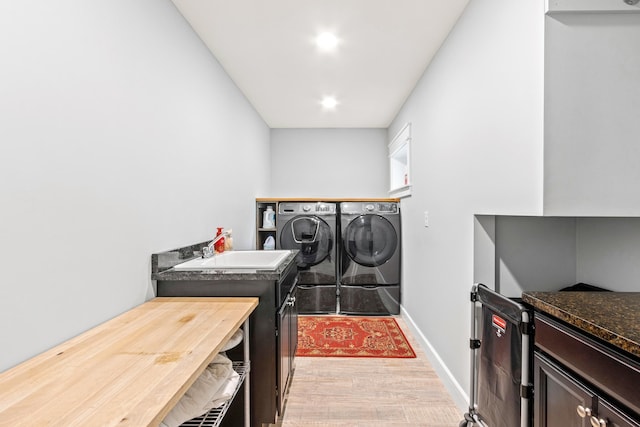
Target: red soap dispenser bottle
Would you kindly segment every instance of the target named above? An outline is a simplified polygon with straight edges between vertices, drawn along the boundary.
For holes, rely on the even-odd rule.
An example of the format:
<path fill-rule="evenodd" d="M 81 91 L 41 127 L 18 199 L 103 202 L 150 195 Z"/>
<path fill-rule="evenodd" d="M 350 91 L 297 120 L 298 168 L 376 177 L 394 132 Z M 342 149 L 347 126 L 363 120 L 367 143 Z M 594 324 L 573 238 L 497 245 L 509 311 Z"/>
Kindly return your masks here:
<path fill-rule="evenodd" d="M 220 237 L 218 241 L 214 244 L 214 248 L 215 252 L 220 253 L 224 252 L 225 242 L 225 241 L 224 237 Z M 223 232 L 223 227 L 218 227 L 217 230 L 216 237 L 221 236 Z"/>

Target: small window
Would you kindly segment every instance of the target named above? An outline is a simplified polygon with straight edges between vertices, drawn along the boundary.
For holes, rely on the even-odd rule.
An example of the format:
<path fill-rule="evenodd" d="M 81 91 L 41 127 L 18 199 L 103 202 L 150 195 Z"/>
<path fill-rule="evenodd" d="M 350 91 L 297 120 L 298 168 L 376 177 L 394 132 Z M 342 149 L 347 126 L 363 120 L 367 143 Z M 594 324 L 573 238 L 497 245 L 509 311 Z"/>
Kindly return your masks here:
<path fill-rule="evenodd" d="M 411 182 L 410 159 L 411 127 L 411 123 L 406 123 L 389 145 L 389 158 L 390 188 L 389 195 L 395 197 L 406 197 L 411 195 Z"/>

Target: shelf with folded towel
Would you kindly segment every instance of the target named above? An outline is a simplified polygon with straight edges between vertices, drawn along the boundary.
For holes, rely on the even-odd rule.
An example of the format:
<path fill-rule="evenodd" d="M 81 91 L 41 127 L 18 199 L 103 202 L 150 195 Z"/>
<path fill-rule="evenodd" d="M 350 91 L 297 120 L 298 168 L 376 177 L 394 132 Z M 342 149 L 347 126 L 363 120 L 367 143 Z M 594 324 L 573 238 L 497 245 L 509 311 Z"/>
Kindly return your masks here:
<path fill-rule="evenodd" d="M 227 411 L 231 405 L 237 393 L 240 389 L 250 369 L 250 362 L 233 362 L 233 369 L 239 376 L 239 378 L 235 389 L 230 399 L 218 407 L 210 410 L 205 414 L 199 417 L 192 419 L 181 424 L 181 427 L 218 427 L 221 423 Z"/>
<path fill-rule="evenodd" d="M 158 427 L 215 427 L 220 425 L 241 386 L 246 381 L 248 386 L 248 380 L 250 368 L 248 336 L 249 332 L 248 322 L 246 320 L 243 328 L 237 330 L 175 405 Z M 232 361 L 227 355 L 227 351 L 231 351 L 244 341 L 242 349 L 242 361 Z M 250 397 L 246 387 L 244 406 L 244 425 L 249 427 Z M 233 424 L 238 424 L 240 420 L 234 419 Z"/>

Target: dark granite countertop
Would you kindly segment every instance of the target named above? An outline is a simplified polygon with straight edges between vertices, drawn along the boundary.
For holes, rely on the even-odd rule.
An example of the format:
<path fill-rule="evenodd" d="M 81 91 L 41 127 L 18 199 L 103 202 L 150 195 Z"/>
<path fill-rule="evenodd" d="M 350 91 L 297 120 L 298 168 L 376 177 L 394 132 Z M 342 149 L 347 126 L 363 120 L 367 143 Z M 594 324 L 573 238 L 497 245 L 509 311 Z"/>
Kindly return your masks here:
<path fill-rule="evenodd" d="M 151 276 L 152 280 L 182 281 L 215 280 L 233 281 L 238 280 L 279 280 L 282 274 L 295 259 L 298 251 L 291 251 L 291 254 L 280 264 L 276 270 L 256 270 L 212 269 L 192 271 L 184 270 L 176 270 L 172 268 L 177 265 L 195 258 L 199 258 L 202 254 L 201 249 L 209 243 L 207 241 L 159 253 L 152 254 L 152 269 Z"/>
<path fill-rule="evenodd" d="M 555 317 L 576 327 L 588 334 L 592 335 L 628 353 L 640 358 L 640 292 L 524 292 L 522 296 L 523 301 L 531 305 L 536 309 Z"/>

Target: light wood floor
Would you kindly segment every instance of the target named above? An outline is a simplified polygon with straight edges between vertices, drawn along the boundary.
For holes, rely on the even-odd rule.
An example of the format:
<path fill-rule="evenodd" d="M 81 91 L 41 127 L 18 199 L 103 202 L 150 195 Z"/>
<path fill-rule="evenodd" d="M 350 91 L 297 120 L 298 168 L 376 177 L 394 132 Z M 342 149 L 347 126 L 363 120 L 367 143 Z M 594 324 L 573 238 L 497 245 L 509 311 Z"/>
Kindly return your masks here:
<path fill-rule="evenodd" d="M 457 427 L 464 416 L 457 408 L 402 319 L 397 317 L 398 322 L 417 354 L 415 359 L 332 358 L 296 357 L 296 369 L 287 399 L 286 408 L 278 426 L 287 427 L 361 427 L 381 426 L 398 427 L 402 426 L 421 427 Z"/>

